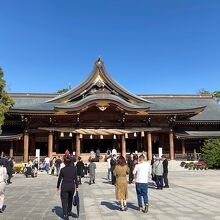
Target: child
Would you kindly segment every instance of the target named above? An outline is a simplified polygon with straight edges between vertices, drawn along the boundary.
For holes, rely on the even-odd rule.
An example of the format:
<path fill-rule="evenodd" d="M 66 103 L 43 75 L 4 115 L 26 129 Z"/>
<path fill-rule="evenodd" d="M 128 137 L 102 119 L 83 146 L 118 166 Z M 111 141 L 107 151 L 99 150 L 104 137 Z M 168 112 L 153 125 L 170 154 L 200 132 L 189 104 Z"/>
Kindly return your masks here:
<path fill-rule="evenodd" d="M 89 165 L 89 172 L 90 180 L 89 184 L 90 186 L 93 182 L 95 185 L 95 173 L 96 165 L 93 158 L 92 160 L 91 158 L 91 161 Z"/>

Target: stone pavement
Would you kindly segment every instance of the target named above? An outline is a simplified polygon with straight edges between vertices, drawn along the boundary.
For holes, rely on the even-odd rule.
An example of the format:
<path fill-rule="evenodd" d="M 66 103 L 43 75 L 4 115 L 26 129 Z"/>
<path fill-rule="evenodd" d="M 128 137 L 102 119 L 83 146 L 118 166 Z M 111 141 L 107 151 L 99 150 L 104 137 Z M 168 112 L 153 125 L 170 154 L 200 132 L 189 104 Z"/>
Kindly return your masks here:
<path fill-rule="evenodd" d="M 138 211 L 135 189 L 134 185 L 129 185 L 128 211 L 124 212 L 119 211 L 118 205 L 114 195 L 114 187 L 107 181 L 105 173 L 97 173 L 97 177 L 96 184 L 92 185 L 88 185 L 88 178 L 83 178 L 83 183 L 80 187 L 81 210 L 79 219 L 94 220 L 117 220 L 121 219 L 132 220 L 140 219 L 155 220 L 192 220 L 196 219 L 211 220 L 220 220 L 220 171 L 209 170 L 207 171 L 195 171 L 169 172 L 170 188 L 161 190 L 149 189 L 149 198 L 150 202 L 149 211 L 147 214 Z M 0 220 L 55 220 L 62 219 L 62 210 L 59 195 L 56 191 L 56 185 L 57 177 L 45 174 L 41 174 L 36 178 L 26 178 L 22 175 L 16 174 L 12 180 L 13 184 L 7 186 L 6 193 L 5 208 L 4 213 L 0 214 Z M 70 220 L 75 218 L 74 213 Z M 73 207 L 73 214 L 75 211 L 75 207 Z"/>

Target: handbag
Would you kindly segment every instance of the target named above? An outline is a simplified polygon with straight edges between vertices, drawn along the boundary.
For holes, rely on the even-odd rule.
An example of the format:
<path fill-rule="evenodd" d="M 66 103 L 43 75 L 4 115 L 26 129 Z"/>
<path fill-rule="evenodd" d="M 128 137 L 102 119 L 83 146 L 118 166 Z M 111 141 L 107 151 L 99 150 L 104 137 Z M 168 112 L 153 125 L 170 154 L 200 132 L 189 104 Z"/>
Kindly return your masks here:
<path fill-rule="evenodd" d="M 78 191 L 76 191 L 73 196 L 73 206 L 77 206 L 79 202 L 79 196 Z"/>
<path fill-rule="evenodd" d="M 80 206 L 80 202 L 79 195 L 78 191 L 76 191 L 73 197 L 73 206 L 75 206 L 77 210 L 77 217 L 79 217 Z"/>
<path fill-rule="evenodd" d="M 76 192 L 75 192 L 73 196 L 73 206 L 76 206 L 77 205 Z"/>

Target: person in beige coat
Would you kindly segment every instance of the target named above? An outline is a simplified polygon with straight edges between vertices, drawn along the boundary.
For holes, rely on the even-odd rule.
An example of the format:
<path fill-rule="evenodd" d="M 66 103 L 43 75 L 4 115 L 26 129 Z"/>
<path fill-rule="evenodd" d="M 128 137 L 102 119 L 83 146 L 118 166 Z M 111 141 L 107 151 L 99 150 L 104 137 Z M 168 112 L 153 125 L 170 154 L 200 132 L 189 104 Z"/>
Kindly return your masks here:
<path fill-rule="evenodd" d="M 6 168 L 3 166 L 3 162 L 4 163 L 2 159 L 0 159 L 0 213 L 4 212 L 3 211 L 2 209 L 3 209 L 4 200 L 5 196 L 5 190 L 7 179 L 8 177 Z"/>
<path fill-rule="evenodd" d="M 127 176 L 129 173 L 129 169 L 126 163 L 126 161 L 124 157 L 122 156 L 120 156 L 117 161 L 117 164 L 114 170 L 114 175 L 116 176 L 116 180 L 115 191 L 116 199 L 120 201 L 120 206 L 121 204 L 120 210 L 122 211 L 126 211 L 127 209 L 127 205 L 126 201 L 128 197 L 128 189 Z"/>

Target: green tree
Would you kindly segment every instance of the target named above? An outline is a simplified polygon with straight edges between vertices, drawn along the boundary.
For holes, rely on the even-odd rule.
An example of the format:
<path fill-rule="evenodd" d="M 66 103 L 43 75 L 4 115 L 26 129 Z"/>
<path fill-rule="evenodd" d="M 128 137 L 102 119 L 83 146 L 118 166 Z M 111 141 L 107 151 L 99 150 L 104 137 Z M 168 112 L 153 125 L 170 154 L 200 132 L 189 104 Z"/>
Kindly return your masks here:
<path fill-rule="evenodd" d="M 212 95 L 212 92 L 209 91 L 203 88 L 199 90 L 198 94 L 203 95 Z"/>
<path fill-rule="evenodd" d="M 210 168 L 219 168 L 220 166 L 220 139 L 212 139 L 205 141 L 205 142 L 202 148 L 202 155 L 201 153 L 202 158 L 208 166 Z"/>
<path fill-rule="evenodd" d="M 57 91 L 58 94 L 62 94 L 67 92 L 71 89 L 71 85 L 69 84 L 67 88 L 63 88 L 63 89 Z"/>
<path fill-rule="evenodd" d="M 6 83 L 4 79 L 3 78 L 4 74 L 2 69 L 0 66 L 0 133 L 2 132 L 1 128 L 4 122 L 5 116 L 5 114 L 9 111 L 10 107 L 12 107 L 14 103 L 14 101 L 12 99 L 7 93 L 5 89 Z"/>
<path fill-rule="evenodd" d="M 220 91 L 215 91 L 214 94 L 215 97 L 220 98 Z"/>

